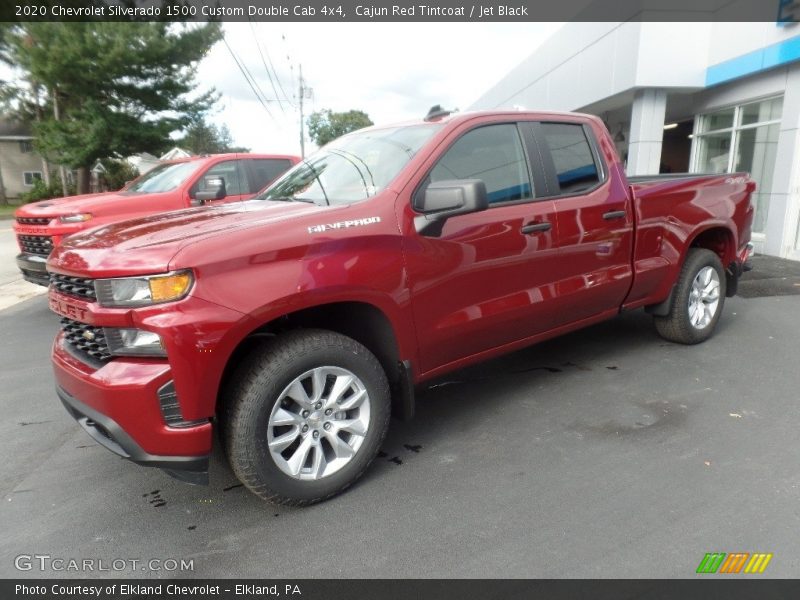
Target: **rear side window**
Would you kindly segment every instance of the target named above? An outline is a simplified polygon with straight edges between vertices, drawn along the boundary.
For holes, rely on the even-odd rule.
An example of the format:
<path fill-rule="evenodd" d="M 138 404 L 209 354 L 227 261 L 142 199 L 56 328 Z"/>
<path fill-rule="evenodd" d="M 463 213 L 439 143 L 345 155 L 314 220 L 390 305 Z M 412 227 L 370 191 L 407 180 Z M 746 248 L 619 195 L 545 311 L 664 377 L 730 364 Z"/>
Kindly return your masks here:
<path fill-rule="evenodd" d="M 259 191 L 286 171 L 291 167 L 291 162 L 286 159 L 254 159 L 249 161 L 251 172 L 253 187 L 255 191 Z"/>
<path fill-rule="evenodd" d="M 489 203 L 497 203 L 518 200 L 532 197 L 532 188 L 521 140 L 516 124 L 502 124 L 479 127 L 466 133 L 454 143 L 440 159 L 429 175 L 430 182 L 464 179 L 482 179 L 486 186 Z"/>
<path fill-rule="evenodd" d="M 598 171 L 594 156 L 582 125 L 576 124 L 554 123 L 541 123 L 542 136 L 551 154 L 561 195 L 576 194 L 592 188 L 600 182 L 600 175 Z"/>

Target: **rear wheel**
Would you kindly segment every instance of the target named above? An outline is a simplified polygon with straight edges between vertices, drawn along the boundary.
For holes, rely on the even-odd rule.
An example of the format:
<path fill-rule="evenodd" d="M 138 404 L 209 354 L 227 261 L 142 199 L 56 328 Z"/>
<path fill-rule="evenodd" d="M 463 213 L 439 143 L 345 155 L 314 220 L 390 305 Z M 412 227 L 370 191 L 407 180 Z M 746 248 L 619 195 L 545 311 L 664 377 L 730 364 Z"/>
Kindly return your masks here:
<path fill-rule="evenodd" d="M 726 293 L 726 279 L 723 267 L 718 255 L 710 250 L 699 248 L 694 248 L 689 251 L 674 292 L 671 309 L 667 316 L 654 318 L 656 329 L 662 337 L 671 341 L 686 344 L 695 344 L 706 340 L 712 335 L 721 314 Z"/>
<path fill-rule="evenodd" d="M 249 489 L 264 499 L 288 505 L 307 505 L 326 499 L 344 490 L 362 475 L 375 456 L 386 434 L 390 412 L 390 393 L 385 373 L 374 355 L 361 344 L 345 336 L 323 330 L 298 330 L 277 337 L 252 353 L 237 371 L 226 394 L 225 445 L 234 473 Z"/>

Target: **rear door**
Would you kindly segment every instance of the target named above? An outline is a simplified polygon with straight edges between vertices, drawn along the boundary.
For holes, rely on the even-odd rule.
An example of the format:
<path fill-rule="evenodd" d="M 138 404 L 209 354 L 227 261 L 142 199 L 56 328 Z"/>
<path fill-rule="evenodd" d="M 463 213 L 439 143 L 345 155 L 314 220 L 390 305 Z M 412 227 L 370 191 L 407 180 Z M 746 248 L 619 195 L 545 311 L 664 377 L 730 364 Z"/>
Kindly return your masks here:
<path fill-rule="evenodd" d="M 556 241 L 557 233 L 553 201 L 538 199 L 532 162 L 528 158 L 519 123 L 501 122 L 457 129 L 427 165 L 410 198 L 411 202 L 430 182 L 457 179 L 481 179 L 486 184 L 490 205 L 485 211 L 448 218 L 439 231 L 412 233 L 407 239 L 406 255 L 413 310 L 419 336 L 420 357 L 423 371 L 429 371 L 455 361 L 549 330 L 555 310 L 553 286 L 558 268 Z"/>
<path fill-rule="evenodd" d="M 566 324 L 618 309 L 627 295 L 632 279 L 631 257 L 633 238 L 633 217 L 628 190 L 617 178 L 612 177 L 598 148 L 592 127 L 580 122 L 541 122 L 532 124 L 535 141 L 540 151 L 547 186 L 554 205 L 558 226 L 559 276 L 555 289 L 562 309 L 557 319 L 558 324 Z"/>

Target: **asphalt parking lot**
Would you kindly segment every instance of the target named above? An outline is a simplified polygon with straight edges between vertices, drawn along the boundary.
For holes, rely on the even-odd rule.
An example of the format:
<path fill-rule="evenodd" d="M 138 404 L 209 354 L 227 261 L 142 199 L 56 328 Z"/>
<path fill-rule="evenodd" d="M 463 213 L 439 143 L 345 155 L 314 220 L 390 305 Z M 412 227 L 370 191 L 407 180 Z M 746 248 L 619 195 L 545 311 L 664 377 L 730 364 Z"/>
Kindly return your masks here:
<path fill-rule="evenodd" d="M 344 495 L 311 508 L 291 509 L 265 504 L 239 486 L 217 452 L 209 487 L 193 487 L 172 480 L 159 471 L 129 464 L 96 445 L 67 415 L 55 397 L 47 352 L 58 323 L 41 296 L 0 311 L 2 362 L 0 372 L 2 523 L 0 577 L 337 577 L 555 577 L 692 578 L 705 552 L 773 552 L 765 577 L 795 577 L 800 570 L 800 443 L 800 372 L 797 368 L 800 296 L 729 298 L 715 338 L 693 348 L 667 343 L 655 335 L 648 317 L 641 311 L 451 375 L 420 393 L 417 419 L 410 423 L 394 422 L 378 459 L 360 482 Z M 87 573 L 16 570 L 13 560 L 21 554 L 84 559 L 193 559 L 193 572 L 135 569 Z"/>

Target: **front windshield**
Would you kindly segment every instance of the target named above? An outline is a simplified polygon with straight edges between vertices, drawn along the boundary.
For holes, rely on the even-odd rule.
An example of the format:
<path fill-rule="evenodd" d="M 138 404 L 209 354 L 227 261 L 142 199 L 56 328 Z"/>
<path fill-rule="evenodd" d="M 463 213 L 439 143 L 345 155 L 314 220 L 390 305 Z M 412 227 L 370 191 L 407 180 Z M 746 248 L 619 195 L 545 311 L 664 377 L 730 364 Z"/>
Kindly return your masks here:
<path fill-rule="evenodd" d="M 171 191 L 180 186 L 196 170 L 198 163 L 193 161 L 188 162 L 170 163 L 159 165 L 148 171 L 123 190 L 126 192 L 149 193 L 155 193 Z"/>
<path fill-rule="evenodd" d="M 370 130 L 345 136 L 332 142 L 308 159 L 294 167 L 275 183 L 256 198 L 263 200 L 293 200 L 311 202 L 319 204 L 348 204 L 374 196 L 388 185 L 400 171 L 441 126 L 437 124 L 422 125 Z"/>

